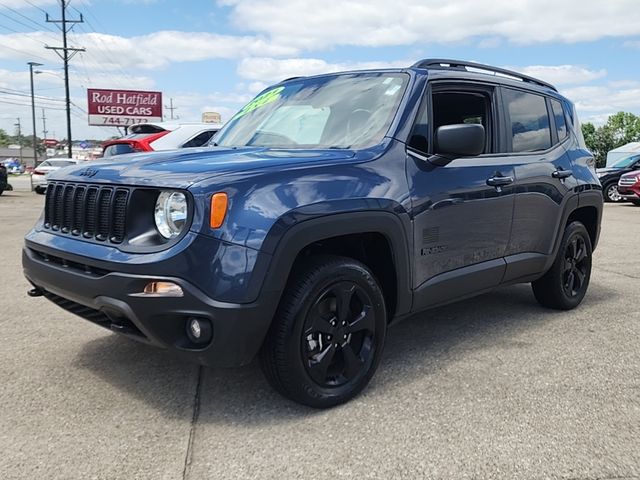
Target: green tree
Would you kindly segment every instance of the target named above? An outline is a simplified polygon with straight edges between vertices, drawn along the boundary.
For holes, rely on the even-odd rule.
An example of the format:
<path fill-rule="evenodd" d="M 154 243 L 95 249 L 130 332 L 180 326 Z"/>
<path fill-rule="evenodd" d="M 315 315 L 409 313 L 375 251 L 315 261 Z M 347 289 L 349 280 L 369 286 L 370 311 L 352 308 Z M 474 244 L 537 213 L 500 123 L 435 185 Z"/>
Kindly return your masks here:
<path fill-rule="evenodd" d="M 628 112 L 619 112 L 609 117 L 605 126 L 607 128 L 611 131 L 611 134 L 617 146 L 621 146 L 631 142 L 638 141 L 640 138 L 640 117 Z"/>
<path fill-rule="evenodd" d="M 640 140 L 640 117 L 628 112 L 619 112 L 609 117 L 604 125 L 597 127 L 590 123 L 586 123 L 582 125 L 582 132 L 587 146 L 594 156 L 598 167 L 602 167 L 606 165 L 606 161 L 607 153 L 612 150 L 628 143 Z"/>
<path fill-rule="evenodd" d="M 10 144 L 11 142 L 10 136 L 2 129 L 0 129 L 0 146 L 6 146 Z"/>

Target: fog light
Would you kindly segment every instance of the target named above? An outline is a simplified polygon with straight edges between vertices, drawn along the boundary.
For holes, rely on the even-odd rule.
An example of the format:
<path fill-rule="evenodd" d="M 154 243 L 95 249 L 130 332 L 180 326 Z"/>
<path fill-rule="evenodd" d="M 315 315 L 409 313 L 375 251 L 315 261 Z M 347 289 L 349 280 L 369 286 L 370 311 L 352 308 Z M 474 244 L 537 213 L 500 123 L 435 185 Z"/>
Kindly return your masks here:
<path fill-rule="evenodd" d="M 212 327 L 210 321 L 202 318 L 191 317 L 187 319 L 186 330 L 187 335 L 190 341 L 197 344 L 204 344 L 209 343 L 212 337 Z"/>
<path fill-rule="evenodd" d="M 143 293 L 147 295 L 167 296 L 176 297 L 182 297 L 184 294 L 182 288 L 178 285 L 172 282 L 158 281 L 148 283 L 145 287 Z"/>

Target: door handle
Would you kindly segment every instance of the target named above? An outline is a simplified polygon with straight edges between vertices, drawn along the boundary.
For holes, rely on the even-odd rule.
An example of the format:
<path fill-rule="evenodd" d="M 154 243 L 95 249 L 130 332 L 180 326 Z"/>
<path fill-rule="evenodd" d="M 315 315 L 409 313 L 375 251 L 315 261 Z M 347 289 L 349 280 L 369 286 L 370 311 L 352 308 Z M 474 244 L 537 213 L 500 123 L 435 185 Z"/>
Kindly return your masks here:
<path fill-rule="evenodd" d="M 486 184 L 490 186 L 499 187 L 508 185 L 514 182 L 514 178 L 510 176 L 495 176 L 486 180 Z"/>
<path fill-rule="evenodd" d="M 554 178 L 560 179 L 564 179 L 569 177 L 573 175 L 573 172 L 570 170 L 565 170 L 559 169 L 555 171 L 550 175 Z"/>

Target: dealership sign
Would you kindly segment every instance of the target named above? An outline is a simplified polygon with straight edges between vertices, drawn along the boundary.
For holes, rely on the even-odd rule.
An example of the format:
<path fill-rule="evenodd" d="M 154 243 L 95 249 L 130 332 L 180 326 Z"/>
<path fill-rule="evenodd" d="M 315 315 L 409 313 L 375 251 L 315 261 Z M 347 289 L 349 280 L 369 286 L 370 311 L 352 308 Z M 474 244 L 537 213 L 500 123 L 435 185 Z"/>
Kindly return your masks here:
<path fill-rule="evenodd" d="M 162 121 L 162 92 L 122 90 L 88 89 L 88 103 L 89 125 L 104 126 L 126 126 L 139 123 L 145 123 L 155 121 Z"/>

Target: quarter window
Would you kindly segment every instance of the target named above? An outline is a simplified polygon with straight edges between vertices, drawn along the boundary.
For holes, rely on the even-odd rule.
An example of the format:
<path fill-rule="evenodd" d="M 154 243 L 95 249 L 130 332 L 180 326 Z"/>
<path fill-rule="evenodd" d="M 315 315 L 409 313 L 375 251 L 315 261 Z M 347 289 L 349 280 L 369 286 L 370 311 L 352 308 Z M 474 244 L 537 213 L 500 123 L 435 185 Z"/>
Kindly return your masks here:
<path fill-rule="evenodd" d="M 552 98 L 551 103 L 559 142 L 562 141 L 567 135 L 567 127 L 563 109 L 562 104 L 558 101 Z"/>
<path fill-rule="evenodd" d="M 545 97 L 511 89 L 504 89 L 503 97 L 507 107 L 510 119 L 510 124 L 513 152 L 529 152 L 545 150 L 551 147 L 551 132 Z"/>

